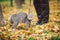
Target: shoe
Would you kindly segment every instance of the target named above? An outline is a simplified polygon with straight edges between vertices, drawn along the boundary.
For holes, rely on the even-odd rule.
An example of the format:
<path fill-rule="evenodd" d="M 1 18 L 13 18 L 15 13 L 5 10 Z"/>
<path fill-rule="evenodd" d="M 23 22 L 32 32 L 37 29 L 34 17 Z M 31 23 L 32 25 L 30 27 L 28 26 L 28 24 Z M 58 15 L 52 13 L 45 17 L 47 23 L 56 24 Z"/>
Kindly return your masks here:
<path fill-rule="evenodd" d="M 38 25 L 42 25 L 48 23 L 48 21 L 43 21 L 39 22 L 39 21 L 35 24 Z"/>

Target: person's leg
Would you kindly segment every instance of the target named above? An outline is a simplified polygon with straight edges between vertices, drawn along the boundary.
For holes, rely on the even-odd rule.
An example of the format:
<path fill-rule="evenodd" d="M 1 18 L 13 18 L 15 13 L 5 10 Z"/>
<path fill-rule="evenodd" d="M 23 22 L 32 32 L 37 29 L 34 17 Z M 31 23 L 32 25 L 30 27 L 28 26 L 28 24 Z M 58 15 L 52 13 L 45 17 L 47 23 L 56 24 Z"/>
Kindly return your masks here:
<path fill-rule="evenodd" d="M 39 5 L 39 0 L 33 0 L 33 2 L 37 15 L 37 16 L 39 20 L 38 24 L 39 23 L 41 23 L 40 18 L 41 12 L 40 3 Z"/>
<path fill-rule="evenodd" d="M 47 23 L 49 19 L 49 5 L 47 4 L 43 4 L 39 5 L 41 6 L 41 11 L 40 20 L 38 22 L 40 21 L 41 23 L 42 24 Z"/>
<path fill-rule="evenodd" d="M 48 22 L 49 16 L 49 5 L 48 0 L 38 0 L 40 1 L 34 0 L 34 6 L 36 10 L 39 21 L 36 23 L 41 24 L 43 24 Z"/>

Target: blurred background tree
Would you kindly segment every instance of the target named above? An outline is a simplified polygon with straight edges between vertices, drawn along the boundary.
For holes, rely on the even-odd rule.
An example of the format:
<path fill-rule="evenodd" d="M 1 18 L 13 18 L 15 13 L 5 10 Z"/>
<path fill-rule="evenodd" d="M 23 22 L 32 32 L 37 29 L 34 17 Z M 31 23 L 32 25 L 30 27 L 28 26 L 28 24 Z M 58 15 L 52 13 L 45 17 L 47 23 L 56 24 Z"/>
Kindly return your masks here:
<path fill-rule="evenodd" d="M 25 0 L 15 0 L 15 2 L 18 8 L 21 8 L 24 3 L 25 5 Z"/>
<path fill-rule="evenodd" d="M 10 5 L 13 6 L 13 0 L 10 0 Z"/>
<path fill-rule="evenodd" d="M 0 26 L 4 26 L 5 24 L 3 14 L 2 7 L 0 3 Z"/>

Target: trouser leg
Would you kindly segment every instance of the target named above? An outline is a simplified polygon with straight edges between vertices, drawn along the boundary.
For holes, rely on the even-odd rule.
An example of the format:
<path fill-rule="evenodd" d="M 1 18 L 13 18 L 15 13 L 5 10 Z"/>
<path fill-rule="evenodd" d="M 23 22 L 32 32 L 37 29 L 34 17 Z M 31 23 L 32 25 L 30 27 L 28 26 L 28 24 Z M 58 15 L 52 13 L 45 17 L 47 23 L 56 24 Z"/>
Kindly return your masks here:
<path fill-rule="evenodd" d="M 47 23 L 49 19 L 49 4 L 36 4 L 34 5 L 36 10 L 38 19 L 39 19 L 38 23 L 40 24 L 41 23 Z"/>

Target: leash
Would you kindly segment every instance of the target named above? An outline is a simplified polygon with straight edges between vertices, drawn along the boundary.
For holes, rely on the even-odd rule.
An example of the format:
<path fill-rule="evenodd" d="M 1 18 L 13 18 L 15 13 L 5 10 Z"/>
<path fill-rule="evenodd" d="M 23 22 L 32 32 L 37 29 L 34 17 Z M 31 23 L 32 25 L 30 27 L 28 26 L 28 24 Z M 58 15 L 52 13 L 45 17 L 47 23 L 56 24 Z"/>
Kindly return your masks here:
<path fill-rule="evenodd" d="M 31 0 L 30 1 L 28 12 L 30 15 L 31 11 L 30 9 L 31 5 Z"/>

